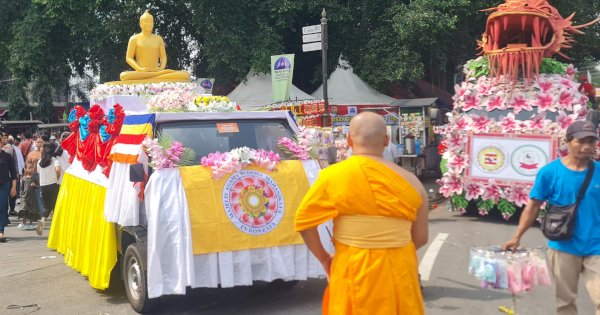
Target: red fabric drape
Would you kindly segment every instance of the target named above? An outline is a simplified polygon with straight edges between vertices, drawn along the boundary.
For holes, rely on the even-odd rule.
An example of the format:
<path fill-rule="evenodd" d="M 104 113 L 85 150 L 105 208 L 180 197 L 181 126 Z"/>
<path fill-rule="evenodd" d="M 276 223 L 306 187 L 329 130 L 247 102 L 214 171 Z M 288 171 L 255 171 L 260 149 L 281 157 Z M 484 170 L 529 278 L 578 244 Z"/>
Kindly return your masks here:
<path fill-rule="evenodd" d="M 85 115 L 86 113 L 82 106 L 78 105 L 71 111 L 75 111 L 75 120 L 69 123 L 69 128 L 71 131 L 71 133 L 61 144 L 64 150 L 68 152 L 70 156 L 70 163 L 72 163 L 76 153 L 77 149 L 77 144 L 79 137 L 79 119 Z"/>
<path fill-rule="evenodd" d="M 111 125 L 106 119 L 105 124 L 106 128 L 106 132 L 112 136 L 106 143 L 102 143 L 102 154 L 99 160 L 99 165 L 104 166 L 103 174 L 107 177 L 109 176 L 112 162 L 108 157 L 113 146 L 116 138 L 119 134 L 125 118 L 125 114 L 121 105 L 120 104 L 116 104 L 113 106 L 114 110 L 115 120 Z"/>

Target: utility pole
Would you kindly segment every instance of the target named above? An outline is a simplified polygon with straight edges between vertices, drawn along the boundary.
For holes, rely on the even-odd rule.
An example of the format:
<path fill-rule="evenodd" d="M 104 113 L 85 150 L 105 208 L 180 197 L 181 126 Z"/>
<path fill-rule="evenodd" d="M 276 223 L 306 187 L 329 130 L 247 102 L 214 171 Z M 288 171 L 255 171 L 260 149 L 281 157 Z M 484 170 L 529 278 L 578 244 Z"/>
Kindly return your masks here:
<path fill-rule="evenodd" d="M 322 56 L 322 65 L 323 87 L 324 111 L 322 119 L 322 125 L 325 127 L 329 126 L 329 105 L 327 89 L 327 56 L 328 44 L 327 21 L 325 7 L 322 12 L 321 24 L 321 28 Z"/>

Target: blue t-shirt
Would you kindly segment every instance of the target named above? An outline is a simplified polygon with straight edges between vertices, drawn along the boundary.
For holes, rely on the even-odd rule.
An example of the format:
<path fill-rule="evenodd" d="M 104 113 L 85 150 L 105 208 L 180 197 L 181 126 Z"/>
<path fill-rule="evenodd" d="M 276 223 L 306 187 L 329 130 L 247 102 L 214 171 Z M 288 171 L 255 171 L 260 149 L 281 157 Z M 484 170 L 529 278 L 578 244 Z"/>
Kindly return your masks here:
<path fill-rule="evenodd" d="M 548 246 L 553 249 L 569 253 L 573 255 L 582 256 L 600 255 L 600 163 L 595 161 L 595 171 L 588 188 L 578 208 L 573 236 L 570 240 L 562 241 L 549 241 Z M 587 169 L 583 171 L 575 171 L 568 168 L 562 163 L 561 159 L 557 159 L 544 167 L 540 170 L 530 194 L 530 198 L 537 200 L 550 202 L 552 204 L 564 206 L 574 203 L 586 177 Z"/>

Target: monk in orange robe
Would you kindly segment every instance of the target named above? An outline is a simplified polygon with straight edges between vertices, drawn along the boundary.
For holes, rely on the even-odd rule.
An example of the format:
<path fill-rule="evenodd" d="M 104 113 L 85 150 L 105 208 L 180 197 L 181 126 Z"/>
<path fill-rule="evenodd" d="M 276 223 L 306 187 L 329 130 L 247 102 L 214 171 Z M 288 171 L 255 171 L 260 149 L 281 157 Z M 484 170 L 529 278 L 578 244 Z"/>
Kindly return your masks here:
<path fill-rule="evenodd" d="M 383 151 L 389 141 L 384 120 L 379 114 L 364 112 L 354 117 L 351 122 L 348 143 L 352 147 L 353 157 L 322 170 L 318 178 L 303 200 L 296 213 L 295 227 L 301 234 L 310 251 L 318 258 L 330 279 L 323 300 L 323 314 L 356 314 L 381 315 L 399 314 L 408 315 L 425 313 L 419 282 L 416 249 L 427 243 L 428 233 L 428 205 L 426 192 L 417 177 L 396 165 L 383 159 Z M 335 246 L 335 254 L 328 253 L 323 247 L 316 226 L 333 219 L 333 242 Z"/>

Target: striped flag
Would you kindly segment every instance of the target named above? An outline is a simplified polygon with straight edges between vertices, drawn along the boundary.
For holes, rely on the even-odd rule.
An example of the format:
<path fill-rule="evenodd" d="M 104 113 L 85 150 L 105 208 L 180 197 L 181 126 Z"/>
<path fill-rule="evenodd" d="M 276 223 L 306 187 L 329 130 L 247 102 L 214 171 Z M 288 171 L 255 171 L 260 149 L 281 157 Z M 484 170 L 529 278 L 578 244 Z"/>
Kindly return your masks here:
<path fill-rule="evenodd" d="M 125 117 L 124 122 L 119 135 L 116 139 L 108 158 L 113 161 L 122 163 L 133 164 L 138 162 L 138 158 L 141 151 L 141 144 L 146 136 L 153 138 L 153 127 L 155 120 L 155 114 L 146 114 L 144 115 L 129 115 Z"/>

